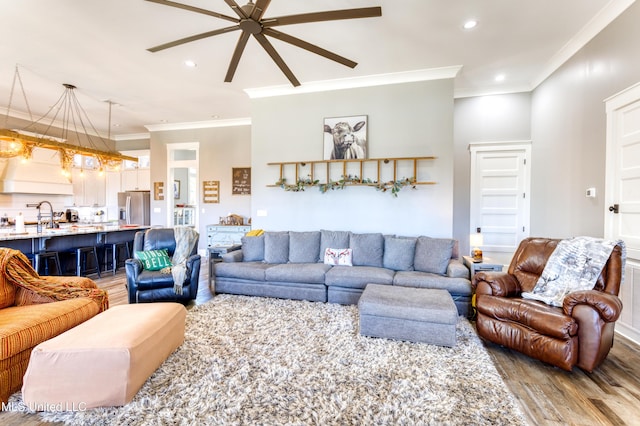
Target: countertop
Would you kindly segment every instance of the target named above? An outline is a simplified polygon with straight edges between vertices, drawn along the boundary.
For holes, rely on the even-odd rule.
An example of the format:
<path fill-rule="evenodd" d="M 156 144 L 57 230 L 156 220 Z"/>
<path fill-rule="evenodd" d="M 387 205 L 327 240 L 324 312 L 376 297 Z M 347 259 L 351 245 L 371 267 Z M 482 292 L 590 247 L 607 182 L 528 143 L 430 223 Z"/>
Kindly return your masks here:
<path fill-rule="evenodd" d="M 14 227 L 7 227 L 0 229 L 0 241 L 7 241 L 40 238 L 50 238 L 54 236 L 66 236 L 82 234 L 101 233 L 105 233 L 121 231 L 141 230 L 150 228 L 150 226 L 137 225 L 97 224 L 87 224 L 67 225 L 52 229 L 44 228 L 41 233 L 36 233 L 36 226 L 26 226 L 25 233 L 16 233 Z"/>

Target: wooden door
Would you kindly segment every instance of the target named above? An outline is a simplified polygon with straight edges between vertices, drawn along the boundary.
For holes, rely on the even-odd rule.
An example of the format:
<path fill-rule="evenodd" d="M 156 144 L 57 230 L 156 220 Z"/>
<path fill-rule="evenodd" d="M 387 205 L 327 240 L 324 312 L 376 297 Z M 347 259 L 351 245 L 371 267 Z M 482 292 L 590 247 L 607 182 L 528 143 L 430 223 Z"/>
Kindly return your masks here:
<path fill-rule="evenodd" d="M 506 142 L 504 143 L 480 143 L 471 145 L 470 226 L 470 233 L 474 233 L 479 228 L 482 232 L 484 243 L 482 249 L 486 254 L 503 263 L 507 263 L 521 240 L 529 235 L 530 183 L 530 142 Z"/>
<path fill-rule="evenodd" d="M 640 83 L 606 100 L 607 122 L 607 141 L 605 215 L 605 238 L 625 241 L 627 252 L 627 261 L 625 271 L 625 279 L 621 286 L 620 293 L 624 308 L 616 326 L 617 331 L 640 343 Z"/>

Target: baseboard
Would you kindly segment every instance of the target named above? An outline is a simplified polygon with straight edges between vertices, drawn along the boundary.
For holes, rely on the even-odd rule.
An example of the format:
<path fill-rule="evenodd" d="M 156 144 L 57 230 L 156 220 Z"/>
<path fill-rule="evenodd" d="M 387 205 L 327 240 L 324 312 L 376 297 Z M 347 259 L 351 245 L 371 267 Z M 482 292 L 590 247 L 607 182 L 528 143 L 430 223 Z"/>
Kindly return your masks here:
<path fill-rule="evenodd" d="M 640 346 L 640 332 L 636 329 L 628 326 L 619 322 L 615 325 L 615 332 L 627 338 Z"/>

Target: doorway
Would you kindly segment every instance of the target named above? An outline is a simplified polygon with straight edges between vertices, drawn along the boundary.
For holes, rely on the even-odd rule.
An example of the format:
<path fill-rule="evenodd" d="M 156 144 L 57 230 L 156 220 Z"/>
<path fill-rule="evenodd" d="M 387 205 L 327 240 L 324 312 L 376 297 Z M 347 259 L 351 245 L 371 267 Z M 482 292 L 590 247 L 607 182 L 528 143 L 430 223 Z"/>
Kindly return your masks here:
<path fill-rule="evenodd" d="M 509 264 L 512 256 L 521 240 L 529 236 L 530 210 L 530 173 L 531 141 L 519 141 L 515 142 L 470 143 L 471 159 L 470 207 L 470 235 L 480 230 L 483 237 L 482 251 L 496 263 Z"/>
<path fill-rule="evenodd" d="M 167 145 L 167 179 L 169 190 L 167 191 L 166 202 L 167 220 L 168 226 L 187 225 L 199 230 L 199 192 L 198 185 L 199 143 L 179 143 Z"/>
<path fill-rule="evenodd" d="M 606 100 L 607 124 L 605 188 L 605 227 L 604 234 L 607 239 L 625 241 L 627 256 L 624 277 L 619 296 L 622 301 L 624 308 L 616 325 L 616 331 L 640 343 L 640 83 L 639 83 Z"/>

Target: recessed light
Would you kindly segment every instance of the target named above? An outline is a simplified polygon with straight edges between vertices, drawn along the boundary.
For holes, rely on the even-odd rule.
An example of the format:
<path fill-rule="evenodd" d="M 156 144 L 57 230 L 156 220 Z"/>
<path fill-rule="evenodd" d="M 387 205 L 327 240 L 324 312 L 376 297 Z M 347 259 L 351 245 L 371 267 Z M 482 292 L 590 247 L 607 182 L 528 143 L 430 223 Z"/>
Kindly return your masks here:
<path fill-rule="evenodd" d="M 194 61 L 190 60 L 187 60 L 183 63 L 188 67 L 189 67 L 193 68 L 197 66 L 197 65 Z"/>
<path fill-rule="evenodd" d="M 214 119 L 217 119 L 221 117 L 218 115 L 212 115 L 213 120 Z"/>
<path fill-rule="evenodd" d="M 473 19 L 469 20 L 468 20 L 463 24 L 463 28 L 468 30 L 476 27 L 478 23 L 478 21 Z"/>
<path fill-rule="evenodd" d="M 505 80 L 505 75 L 503 74 L 499 74 L 495 76 L 495 81 L 497 82 L 501 82 Z"/>

